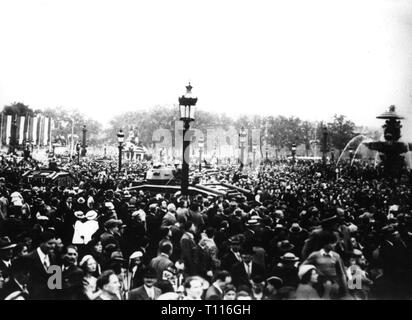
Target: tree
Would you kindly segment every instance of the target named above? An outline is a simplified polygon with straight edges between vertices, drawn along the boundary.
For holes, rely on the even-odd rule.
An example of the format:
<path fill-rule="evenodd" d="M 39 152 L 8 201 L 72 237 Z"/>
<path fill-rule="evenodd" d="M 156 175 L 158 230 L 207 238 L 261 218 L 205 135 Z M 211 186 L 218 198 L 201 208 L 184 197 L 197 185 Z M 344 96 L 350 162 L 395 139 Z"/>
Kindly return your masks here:
<path fill-rule="evenodd" d="M 336 115 L 335 113 L 333 121 L 334 122 L 328 123 L 328 131 L 330 138 L 332 146 L 339 150 L 339 154 L 341 154 L 343 149 L 350 140 L 355 136 L 354 132 L 355 128 L 355 124 L 351 121 L 346 119 L 345 115 Z"/>
<path fill-rule="evenodd" d="M 42 113 L 44 115 L 52 118 L 55 124 L 55 126 L 52 132 L 53 138 L 55 141 L 57 137 L 63 137 L 66 139 L 72 132 L 72 124 L 73 126 L 73 133 L 81 139 L 83 126 L 86 125 L 87 131 L 87 144 L 90 146 L 99 145 L 104 137 L 101 133 L 101 129 L 102 125 L 97 121 L 90 118 L 86 118 L 84 114 L 83 114 L 77 110 L 72 110 L 62 107 L 55 108 L 49 108 L 45 109 Z"/>
<path fill-rule="evenodd" d="M 19 102 L 15 102 L 11 104 L 4 106 L 3 112 L 5 113 L 3 114 L 9 115 L 26 116 L 26 115 L 30 116 L 34 116 L 36 112 L 37 111 L 34 111 L 28 106 L 23 103 Z"/>
<path fill-rule="evenodd" d="M 312 124 L 311 123 L 307 121 L 303 121 L 301 125 L 301 135 L 303 139 L 303 141 L 305 145 L 306 156 L 309 156 L 309 152 L 311 148 L 310 142 L 313 135 L 314 128 Z"/>

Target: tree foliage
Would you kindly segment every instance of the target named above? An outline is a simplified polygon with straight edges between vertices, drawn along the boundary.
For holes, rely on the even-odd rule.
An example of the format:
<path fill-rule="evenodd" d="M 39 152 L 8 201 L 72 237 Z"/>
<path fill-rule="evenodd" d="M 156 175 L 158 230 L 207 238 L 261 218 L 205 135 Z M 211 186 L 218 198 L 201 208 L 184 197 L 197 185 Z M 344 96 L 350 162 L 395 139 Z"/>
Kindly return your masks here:
<path fill-rule="evenodd" d="M 328 123 L 328 130 L 330 137 L 330 141 L 333 147 L 337 149 L 341 152 L 349 141 L 355 136 L 354 132 L 355 128 L 355 124 L 351 121 L 346 119 L 345 115 L 337 115 L 335 114 L 332 122 Z"/>

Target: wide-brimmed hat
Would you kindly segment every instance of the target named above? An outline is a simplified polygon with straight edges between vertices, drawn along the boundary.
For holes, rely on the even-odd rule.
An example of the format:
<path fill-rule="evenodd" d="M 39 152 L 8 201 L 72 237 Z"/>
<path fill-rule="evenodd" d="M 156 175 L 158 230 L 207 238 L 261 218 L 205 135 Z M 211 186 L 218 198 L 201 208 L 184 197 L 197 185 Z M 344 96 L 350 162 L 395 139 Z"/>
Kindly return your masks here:
<path fill-rule="evenodd" d="M 110 210 L 114 210 L 115 208 L 113 203 L 111 202 L 105 202 L 105 207 Z"/>
<path fill-rule="evenodd" d="M 272 276 L 268 278 L 267 277 L 266 282 L 272 285 L 276 288 L 280 288 L 283 284 L 283 280 L 281 278 L 274 276 Z"/>
<path fill-rule="evenodd" d="M 324 217 L 320 222 L 321 225 L 328 224 L 332 224 L 338 222 L 338 219 L 337 215 L 328 215 Z"/>
<path fill-rule="evenodd" d="M 245 221 L 245 225 L 246 227 L 259 226 L 260 224 L 259 220 L 255 219 L 249 219 L 246 223 Z"/>
<path fill-rule="evenodd" d="M 278 247 L 281 251 L 286 252 L 288 252 L 294 249 L 295 246 L 288 241 L 290 240 L 285 240 L 278 242 Z"/>
<path fill-rule="evenodd" d="M 302 232 L 303 229 L 300 227 L 299 223 L 293 223 L 290 228 L 289 231 L 291 233 L 296 234 Z"/>
<path fill-rule="evenodd" d="M 85 218 L 85 214 L 81 211 L 75 211 L 74 214 L 76 218 L 81 219 Z"/>
<path fill-rule="evenodd" d="M 17 244 L 12 243 L 9 237 L 7 236 L 2 236 L 4 237 L 0 237 L 0 250 L 6 250 L 11 249 L 17 246 Z"/>
<path fill-rule="evenodd" d="M 115 261 L 124 261 L 124 259 L 123 255 L 121 251 L 116 251 L 112 252 L 110 259 Z"/>
<path fill-rule="evenodd" d="M 302 279 L 305 274 L 311 270 L 316 270 L 316 267 L 313 265 L 301 265 L 299 269 L 298 274 L 299 279 Z"/>
<path fill-rule="evenodd" d="M 230 240 L 228 240 L 230 244 L 235 245 L 240 245 L 242 242 L 241 236 L 240 238 L 237 234 L 236 236 L 233 236 L 228 239 Z"/>
<path fill-rule="evenodd" d="M 133 252 L 129 258 L 131 260 L 138 258 L 144 257 L 143 256 L 143 252 L 141 251 L 136 251 L 134 252 Z"/>
<path fill-rule="evenodd" d="M 288 262 L 295 262 L 300 261 L 298 260 L 300 259 L 293 254 L 294 253 L 288 252 L 286 253 L 282 256 L 279 258 L 283 261 Z"/>
<path fill-rule="evenodd" d="M 274 228 L 276 230 L 280 230 L 278 231 L 282 230 L 286 230 L 286 228 L 281 224 L 276 224 Z"/>
<path fill-rule="evenodd" d="M 98 213 L 94 210 L 91 210 L 87 212 L 85 216 L 88 220 L 94 220 L 98 217 Z"/>
<path fill-rule="evenodd" d="M 104 224 L 104 227 L 109 229 L 117 226 L 121 226 L 123 224 L 122 220 L 111 219 L 107 220 Z"/>

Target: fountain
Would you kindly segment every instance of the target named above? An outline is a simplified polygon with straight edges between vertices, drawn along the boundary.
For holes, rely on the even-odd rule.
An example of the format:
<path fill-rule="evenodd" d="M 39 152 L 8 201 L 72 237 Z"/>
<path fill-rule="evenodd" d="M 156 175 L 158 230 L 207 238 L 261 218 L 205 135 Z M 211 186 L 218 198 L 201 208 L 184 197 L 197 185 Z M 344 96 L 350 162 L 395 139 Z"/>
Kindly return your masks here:
<path fill-rule="evenodd" d="M 403 155 L 407 153 L 411 147 L 412 144 L 399 141 L 401 134 L 401 129 L 402 127 L 400 119 L 405 119 L 395 112 L 395 106 L 391 104 L 389 111 L 385 112 L 376 118 L 386 120 L 383 126 L 384 132 L 384 141 L 364 142 L 364 143 L 369 149 L 378 151 L 384 168 L 384 172 L 389 176 L 399 176 L 406 160 Z"/>
<path fill-rule="evenodd" d="M 341 159 L 345 153 L 345 152 L 354 142 L 360 138 L 365 139 L 368 137 L 362 134 L 358 134 L 349 141 L 344 148 L 337 161 L 336 166 L 339 164 Z M 359 146 L 363 143 L 361 142 L 358 147 L 357 150 L 359 149 Z M 354 157 L 356 154 L 355 152 L 355 154 Z"/>

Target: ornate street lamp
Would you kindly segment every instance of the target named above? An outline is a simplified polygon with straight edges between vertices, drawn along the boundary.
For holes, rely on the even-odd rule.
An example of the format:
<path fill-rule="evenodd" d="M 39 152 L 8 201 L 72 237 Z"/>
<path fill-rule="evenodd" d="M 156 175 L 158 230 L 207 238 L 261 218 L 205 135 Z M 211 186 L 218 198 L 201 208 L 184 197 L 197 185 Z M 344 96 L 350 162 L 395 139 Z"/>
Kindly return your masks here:
<path fill-rule="evenodd" d="M 191 91 L 192 89 L 190 82 L 186 88 L 186 93 L 178 99 L 179 103 L 180 119 L 184 123 L 183 130 L 183 147 L 182 170 L 181 193 L 183 195 L 188 195 L 189 177 L 189 161 L 190 155 L 189 150 L 190 140 L 186 135 L 190 127 L 190 122 L 195 120 L 194 116 L 195 106 L 197 102 L 197 97 L 194 97 Z"/>
<path fill-rule="evenodd" d="M 199 151 L 199 172 L 201 172 L 202 166 L 202 154 L 204 146 L 204 139 L 202 135 L 199 139 L 198 143 Z"/>
<path fill-rule="evenodd" d="M 84 157 L 86 155 L 87 151 L 86 146 L 87 148 L 86 141 L 86 134 L 87 132 L 86 125 L 84 125 L 82 131 L 82 143 L 81 156 Z"/>
<path fill-rule="evenodd" d="M 292 158 L 293 164 L 295 164 L 296 158 L 296 148 L 297 150 L 296 145 L 297 144 L 293 143 L 291 148 Z"/>
<path fill-rule="evenodd" d="M 77 158 L 77 163 L 80 164 L 80 159 L 81 145 L 82 144 L 78 143 L 76 145 L 76 149 L 78 160 Z"/>
<path fill-rule="evenodd" d="M 244 150 L 247 137 L 247 132 L 244 127 L 242 127 L 239 133 L 239 140 L 241 152 L 240 159 L 241 166 L 243 167 L 244 159 Z"/>
<path fill-rule="evenodd" d="M 117 134 L 118 147 L 119 151 L 118 167 L 118 171 L 121 172 L 122 160 L 122 152 L 124 140 L 125 135 L 124 134 L 122 130 L 121 128 Z"/>

